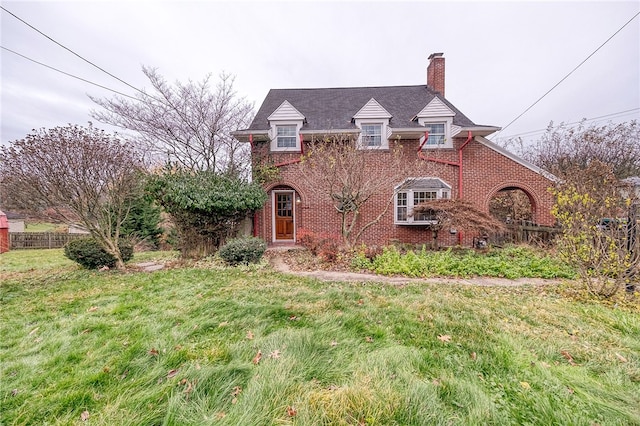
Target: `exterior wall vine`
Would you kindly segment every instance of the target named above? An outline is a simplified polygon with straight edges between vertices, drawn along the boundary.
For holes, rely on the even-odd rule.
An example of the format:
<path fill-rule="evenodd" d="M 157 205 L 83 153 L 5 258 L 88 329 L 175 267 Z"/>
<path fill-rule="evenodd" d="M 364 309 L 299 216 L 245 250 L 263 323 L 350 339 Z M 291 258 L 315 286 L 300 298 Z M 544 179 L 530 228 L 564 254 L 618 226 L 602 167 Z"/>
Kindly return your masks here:
<path fill-rule="evenodd" d="M 553 198 L 549 190 L 553 183 L 549 179 L 502 155 L 477 141 L 473 140 L 463 149 L 463 198 L 473 204 L 480 210 L 489 213 L 489 201 L 500 189 L 518 187 L 530 196 L 534 210 L 534 222 L 543 225 L 553 225 L 554 219 L 551 213 Z M 298 163 L 279 166 L 279 176 L 276 182 L 270 182 L 264 186 L 270 196 L 263 209 L 257 212 L 256 234 L 272 244 L 273 210 L 271 192 L 276 189 L 292 188 L 301 202 L 295 202 L 296 234 L 302 228 L 315 232 L 330 234 L 340 238 L 340 217 L 329 200 L 303 186 Z M 384 245 L 396 242 L 415 244 L 431 244 L 433 240 L 429 226 L 394 224 L 394 207 L 392 203 L 382 220 L 364 232 L 360 241 L 368 245 Z M 442 179 L 452 187 L 452 198 L 459 198 L 458 183 L 458 167 L 421 159 L 412 171 L 408 172 L 406 177 L 430 176 Z M 376 217 L 393 197 L 395 187 L 400 182 L 389 182 L 388 189 L 372 197 L 367 203 L 361 214 L 357 227 L 361 227 Z M 254 160 L 265 161 L 272 164 L 294 161 L 300 158 L 300 153 L 270 153 L 268 142 L 254 143 L 253 152 Z M 458 159 L 458 149 L 467 138 L 454 138 L 453 148 L 424 152 L 424 156 L 457 163 Z M 417 159 L 418 140 L 404 140 L 400 142 L 408 163 Z M 388 166 L 385 160 L 387 151 L 381 151 L 380 155 L 372 156 L 368 165 L 372 172 Z M 442 230 L 438 237 L 438 243 L 444 246 L 457 244 L 458 237 Z M 463 243 L 470 243 L 474 235 L 464 235 Z M 389 141 L 392 146 L 397 142 Z"/>

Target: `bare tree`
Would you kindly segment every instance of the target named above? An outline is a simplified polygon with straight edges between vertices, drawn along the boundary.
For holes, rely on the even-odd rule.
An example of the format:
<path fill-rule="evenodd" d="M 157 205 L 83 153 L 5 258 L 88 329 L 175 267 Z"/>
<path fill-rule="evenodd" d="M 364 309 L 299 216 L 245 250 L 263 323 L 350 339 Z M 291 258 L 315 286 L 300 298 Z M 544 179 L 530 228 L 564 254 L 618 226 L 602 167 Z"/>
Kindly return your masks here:
<path fill-rule="evenodd" d="M 136 132 L 141 143 L 161 161 L 177 164 L 184 168 L 201 171 L 207 170 L 222 174 L 247 177 L 251 160 L 249 146 L 241 143 L 229 134 L 233 131 L 247 127 L 252 119 L 253 106 L 242 98 L 238 98 L 233 88 L 234 78 L 227 74 L 221 74 L 214 90 L 211 86 L 211 74 L 199 82 L 189 81 L 185 84 L 178 82 L 171 86 L 154 68 L 143 67 L 142 71 L 149 80 L 153 89 L 151 93 L 144 91 L 136 95 L 137 101 L 118 96 L 108 99 L 90 98 L 105 110 L 93 110 L 90 115 L 98 121 Z"/>
<path fill-rule="evenodd" d="M 299 172 L 307 188 L 331 202 L 340 218 L 340 232 L 345 246 L 351 246 L 357 242 L 365 231 L 379 222 L 389 210 L 394 201 L 394 196 L 398 189 L 393 190 L 395 184 L 405 179 L 417 166 L 417 157 L 405 157 L 401 144 L 397 144 L 389 150 L 384 152 L 374 149 L 360 149 L 352 135 L 329 135 L 312 141 L 303 160 L 299 164 Z M 387 193 L 389 197 L 372 219 L 364 223 L 360 221 L 363 206 L 369 202 L 373 196 Z M 422 162 L 424 171 L 424 167 L 433 167 L 433 163 Z M 379 167 L 382 161 L 385 167 Z"/>
<path fill-rule="evenodd" d="M 610 123 L 603 125 L 587 125 L 585 121 L 581 122 L 577 127 L 570 127 L 563 123 L 554 127 L 552 122 L 544 136 L 533 145 L 528 147 L 520 146 L 520 154 L 524 157 L 540 167 L 553 173 L 560 177 L 565 177 L 570 170 L 586 169 L 591 162 L 596 160 L 611 166 L 614 174 L 619 180 L 632 176 L 640 176 L 640 123 L 635 120 L 616 124 Z"/>
<path fill-rule="evenodd" d="M 81 222 L 107 252 L 115 257 L 118 269 L 124 267 L 118 243 L 121 235 L 121 227 L 128 215 L 134 196 L 138 193 L 140 164 L 137 152 L 117 137 L 95 128 L 90 123 L 88 128 L 77 126 L 59 127 L 49 130 L 41 129 L 0 149 L 0 181 L 3 187 L 4 201 L 10 207 L 37 212 L 51 208 L 68 223 Z"/>

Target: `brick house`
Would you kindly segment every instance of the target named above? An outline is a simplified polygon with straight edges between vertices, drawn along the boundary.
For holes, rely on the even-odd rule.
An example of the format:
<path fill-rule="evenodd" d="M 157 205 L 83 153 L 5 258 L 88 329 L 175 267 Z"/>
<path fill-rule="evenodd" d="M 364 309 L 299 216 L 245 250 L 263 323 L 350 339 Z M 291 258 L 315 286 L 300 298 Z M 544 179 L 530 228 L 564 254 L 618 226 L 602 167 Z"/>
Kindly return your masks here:
<path fill-rule="evenodd" d="M 248 129 L 233 133 L 238 140 L 250 143 L 254 158 L 265 158 L 279 167 L 279 180 L 264 185 L 269 197 L 263 209 L 257 212 L 254 221 L 254 235 L 264 238 L 269 244 L 294 243 L 299 229 L 339 234 L 339 217 L 331 203 L 301 184 L 299 165 L 301 155 L 312 139 L 331 134 L 354 134 L 361 149 L 375 149 L 377 154 L 369 167 L 373 173 L 385 166 L 392 146 L 403 145 L 403 155 L 421 158 L 424 168 L 398 182 L 389 182 L 387 190 L 371 199 L 361 213 L 360 221 L 367 221 L 378 214 L 383 204 L 393 197 L 393 205 L 383 219 L 364 233 L 360 241 L 367 244 L 382 245 L 395 241 L 410 243 L 423 243 L 430 240 L 429 220 L 411 214 L 412 206 L 431 198 L 459 198 L 471 202 L 480 210 L 489 212 L 489 200 L 500 191 L 520 188 L 530 199 L 533 222 L 542 225 L 551 225 L 555 222 L 550 212 L 553 201 L 548 189 L 552 184 L 553 176 L 488 140 L 487 136 L 497 131 L 498 127 L 475 124 L 445 98 L 445 60 L 440 52 L 429 56 L 426 85 L 303 89 L 271 89 Z M 447 233 L 441 233 L 442 244 L 456 244 L 456 239 Z M 468 235 L 464 239 L 465 243 L 473 237 Z M 434 163 L 439 166 L 434 173 Z"/>

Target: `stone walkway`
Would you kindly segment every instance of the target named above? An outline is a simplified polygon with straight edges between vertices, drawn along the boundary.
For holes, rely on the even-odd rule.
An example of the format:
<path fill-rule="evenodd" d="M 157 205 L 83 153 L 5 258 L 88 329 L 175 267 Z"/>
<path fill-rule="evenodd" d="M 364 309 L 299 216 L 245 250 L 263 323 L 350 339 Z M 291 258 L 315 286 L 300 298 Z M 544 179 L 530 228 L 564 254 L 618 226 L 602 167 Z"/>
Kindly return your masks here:
<path fill-rule="evenodd" d="M 151 262 L 144 262 L 142 263 L 138 263 L 134 265 L 136 267 L 143 271 L 147 272 L 151 272 L 163 269 L 165 265 L 163 264 L 165 263 Z"/>

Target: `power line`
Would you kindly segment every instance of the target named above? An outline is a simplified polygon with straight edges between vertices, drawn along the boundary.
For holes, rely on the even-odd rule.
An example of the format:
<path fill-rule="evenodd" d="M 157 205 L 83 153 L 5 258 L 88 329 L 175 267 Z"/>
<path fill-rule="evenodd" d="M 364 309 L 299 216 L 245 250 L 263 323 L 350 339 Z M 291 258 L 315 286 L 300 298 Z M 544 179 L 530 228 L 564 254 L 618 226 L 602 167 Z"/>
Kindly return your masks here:
<path fill-rule="evenodd" d="M 86 62 L 106 74 L 119 81 L 129 87 L 145 95 L 147 94 L 143 91 L 125 81 L 109 72 L 92 62 L 55 40 L 35 27 L 19 17 L 2 6 L 0 6 L 0 9 L 6 12 L 15 18 L 40 34 L 59 46 L 63 48 L 82 60 Z"/>
<path fill-rule="evenodd" d="M 508 124 L 497 133 L 499 134 L 520 118 L 530 110 L 551 92 L 571 75 L 604 46 L 615 36 L 638 16 L 640 13 L 639 11 L 603 43 L 596 49 L 590 54 L 579 64 L 557 83 L 523 112 L 514 119 Z"/>
<path fill-rule="evenodd" d="M 640 108 L 634 108 L 618 112 L 595 117 L 569 123 L 564 123 L 562 124 L 571 125 L 578 124 L 582 122 L 588 122 L 604 118 L 614 117 L 620 115 L 625 115 L 632 112 L 640 110 Z M 547 130 L 546 128 L 537 130 L 524 132 L 516 134 L 503 137 L 500 139 L 509 139 L 521 136 L 543 132 Z"/>
<path fill-rule="evenodd" d="M 99 84 L 95 83 L 91 81 L 66 72 L 51 66 L 28 57 L 15 51 L 0 45 L 0 48 L 23 58 L 32 62 L 68 76 L 90 84 L 126 97 L 136 100 L 139 100 L 134 97 L 115 90 Z"/>

